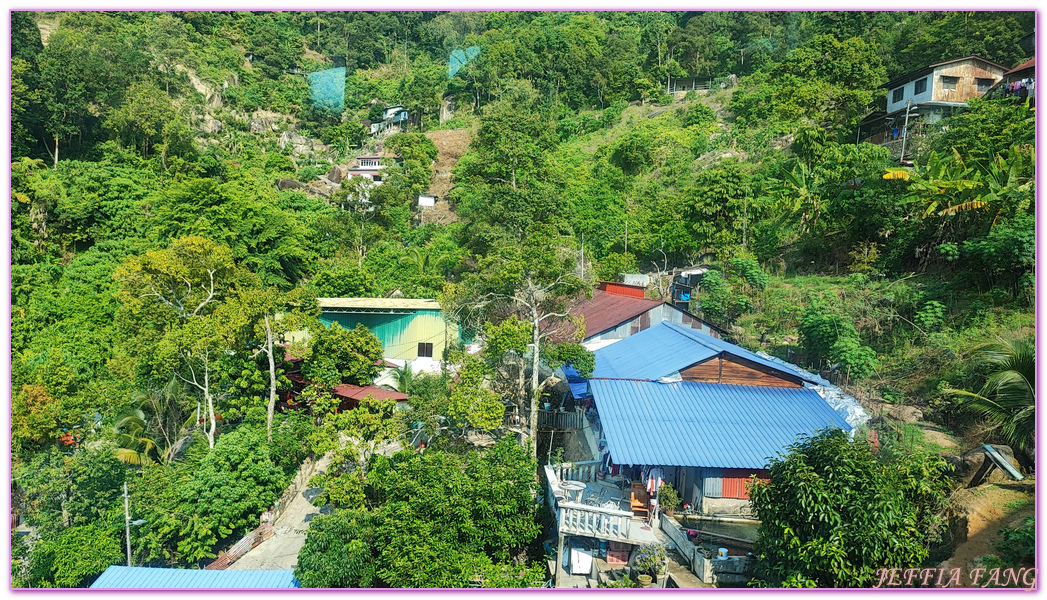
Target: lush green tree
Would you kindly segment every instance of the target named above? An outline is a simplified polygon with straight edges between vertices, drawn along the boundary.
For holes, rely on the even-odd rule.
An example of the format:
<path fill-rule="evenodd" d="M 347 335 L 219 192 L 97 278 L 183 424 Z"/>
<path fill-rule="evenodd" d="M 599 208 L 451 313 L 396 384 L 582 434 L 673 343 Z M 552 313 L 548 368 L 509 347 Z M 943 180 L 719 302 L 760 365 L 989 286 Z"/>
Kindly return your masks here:
<path fill-rule="evenodd" d="M 367 479 L 368 496 L 373 499 L 373 509 L 340 510 L 313 520 L 295 572 L 304 587 L 463 587 L 480 584 L 490 587 L 532 587 L 540 584 L 542 576 L 536 566 L 514 564 L 507 561 L 520 548 L 534 539 L 539 530 L 532 495 L 534 487 L 534 463 L 525 450 L 505 439 L 482 454 L 471 452 L 465 456 L 436 451 L 398 453 L 391 459 L 377 456 Z M 488 483 L 476 486 L 478 478 Z"/>
<path fill-rule="evenodd" d="M 143 156 L 148 156 L 150 149 L 156 146 L 168 122 L 177 118 L 177 113 L 169 98 L 157 85 L 149 81 L 135 83 L 128 91 L 123 104 L 109 115 L 107 125 L 118 133 L 133 146 L 139 147 Z"/>
<path fill-rule="evenodd" d="M 754 515 L 762 521 L 754 551 L 758 556 L 757 579 L 765 585 L 789 587 L 862 587 L 875 583 L 878 569 L 920 567 L 928 555 L 926 541 L 928 532 L 920 528 L 921 502 L 935 509 L 943 507 L 948 487 L 947 464 L 941 458 L 920 457 L 929 461 L 926 474 L 882 463 L 863 442 L 852 442 L 842 430 L 828 430 L 790 445 L 786 455 L 770 459 L 768 482 L 754 480 L 749 489 Z M 918 502 L 905 491 L 911 484 L 927 486 L 932 492 Z"/>
<path fill-rule="evenodd" d="M 192 563 L 215 557 L 216 544 L 235 533 L 252 529 L 258 525 L 258 516 L 278 499 L 289 479 L 274 463 L 262 429 L 242 426 L 235 430 L 220 436 L 212 451 L 206 455 L 185 483 L 179 487 L 180 528 L 178 546 L 178 553 L 185 562 Z"/>
<path fill-rule="evenodd" d="M 576 257 L 570 246 L 550 247 L 549 241 L 556 238 L 553 228 L 536 225 L 529 228 L 523 245 L 506 245 L 484 258 L 476 273 L 472 274 L 460 287 L 452 291 L 455 311 L 463 325 L 475 327 L 477 323 L 495 316 L 503 318 L 516 313 L 520 320 L 527 323 L 530 329 L 531 373 L 529 391 L 530 430 L 533 439 L 537 431 L 537 405 L 542 383 L 539 366 L 543 349 L 554 337 L 573 341 L 578 332 L 576 326 L 569 318 L 570 308 L 589 292 L 589 285 L 576 266 Z"/>
<path fill-rule="evenodd" d="M 93 524 L 86 524 L 63 529 L 38 541 L 32 552 L 29 577 L 25 583 L 30 587 L 55 587 L 68 588 L 87 587 L 111 565 L 120 563 L 124 556 L 119 535 L 115 531 Z"/>
<path fill-rule="evenodd" d="M 362 324 L 351 330 L 342 329 L 336 322 L 327 327 L 316 320 L 309 328 L 312 337 L 309 343 L 310 356 L 306 360 L 303 368 L 305 374 L 309 379 L 327 384 L 329 388 L 341 383 L 348 383 L 356 385 L 369 385 L 381 370 L 376 364 L 384 357 L 381 342 Z"/>

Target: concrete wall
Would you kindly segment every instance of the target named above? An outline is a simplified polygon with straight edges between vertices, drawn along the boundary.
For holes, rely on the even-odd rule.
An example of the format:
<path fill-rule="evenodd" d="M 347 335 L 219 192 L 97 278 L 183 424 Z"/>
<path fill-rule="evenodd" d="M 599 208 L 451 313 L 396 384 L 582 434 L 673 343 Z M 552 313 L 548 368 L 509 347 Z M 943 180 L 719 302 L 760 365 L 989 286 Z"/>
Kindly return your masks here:
<path fill-rule="evenodd" d="M 752 514 L 749 500 L 742 499 L 720 498 L 716 498 L 704 497 L 702 501 L 701 512 L 708 515 L 726 515 L 749 516 Z"/>
<path fill-rule="evenodd" d="M 660 524 L 661 529 L 669 538 L 672 544 L 680 555 L 689 563 L 691 571 L 705 583 L 712 584 L 739 584 L 747 582 L 751 578 L 748 571 L 750 565 L 747 556 L 732 556 L 725 559 L 712 558 L 706 559 L 701 548 L 688 541 L 685 532 L 673 518 L 662 518 Z"/>

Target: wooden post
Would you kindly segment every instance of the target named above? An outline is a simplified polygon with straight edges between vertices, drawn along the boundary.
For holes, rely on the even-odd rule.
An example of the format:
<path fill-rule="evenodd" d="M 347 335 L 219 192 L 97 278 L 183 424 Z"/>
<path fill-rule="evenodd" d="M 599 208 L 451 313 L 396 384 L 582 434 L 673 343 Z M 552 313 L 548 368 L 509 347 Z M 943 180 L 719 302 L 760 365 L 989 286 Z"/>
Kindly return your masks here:
<path fill-rule="evenodd" d="M 555 570 L 554 585 L 555 588 L 560 588 L 561 576 L 563 570 L 562 563 L 565 535 L 560 531 L 558 541 L 558 548 L 556 566 Z"/>

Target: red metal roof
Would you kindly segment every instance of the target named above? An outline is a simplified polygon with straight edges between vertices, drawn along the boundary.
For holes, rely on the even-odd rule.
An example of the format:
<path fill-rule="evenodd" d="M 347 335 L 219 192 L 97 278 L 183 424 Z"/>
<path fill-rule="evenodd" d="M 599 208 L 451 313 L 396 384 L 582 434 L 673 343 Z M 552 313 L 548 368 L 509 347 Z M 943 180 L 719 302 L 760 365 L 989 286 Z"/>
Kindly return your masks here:
<path fill-rule="evenodd" d="M 598 285 L 598 289 L 610 293 L 640 298 L 644 298 L 644 293 L 645 289 L 643 286 L 612 282 L 600 281 Z"/>
<path fill-rule="evenodd" d="M 334 387 L 332 390 L 333 395 L 339 397 L 351 400 L 360 400 L 370 395 L 379 400 L 386 399 L 391 399 L 399 401 L 403 401 L 408 399 L 408 395 L 397 391 L 389 390 L 375 386 L 359 386 L 348 384 L 341 384 Z"/>
<path fill-rule="evenodd" d="M 627 296 L 595 290 L 592 298 L 581 303 L 571 314 L 584 316 L 585 322 L 585 329 L 584 338 L 590 337 L 623 324 L 662 304 L 661 300 L 652 300 Z"/>
<path fill-rule="evenodd" d="M 1035 58 L 1033 58 L 1004 73 L 1004 77 L 1005 76 L 1012 74 L 1016 72 L 1035 67 Z"/>

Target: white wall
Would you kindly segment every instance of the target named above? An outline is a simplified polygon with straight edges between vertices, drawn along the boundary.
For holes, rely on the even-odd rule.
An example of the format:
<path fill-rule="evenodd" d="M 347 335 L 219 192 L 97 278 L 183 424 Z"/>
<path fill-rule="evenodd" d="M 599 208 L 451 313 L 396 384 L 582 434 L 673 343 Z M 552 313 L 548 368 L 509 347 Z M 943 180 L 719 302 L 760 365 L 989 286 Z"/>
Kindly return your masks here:
<path fill-rule="evenodd" d="M 935 78 L 933 73 L 930 73 L 920 78 L 907 82 L 901 86 L 904 91 L 901 100 L 897 102 L 893 101 L 895 91 L 898 87 L 888 90 L 887 101 L 887 113 L 891 113 L 897 110 L 901 110 L 905 108 L 909 99 L 915 104 L 931 100 L 933 96 L 933 87 L 935 84 Z M 926 89 L 921 94 L 914 94 L 916 81 L 927 79 Z"/>

